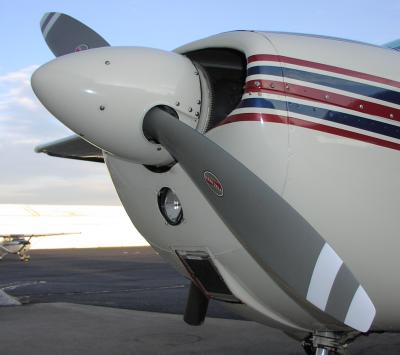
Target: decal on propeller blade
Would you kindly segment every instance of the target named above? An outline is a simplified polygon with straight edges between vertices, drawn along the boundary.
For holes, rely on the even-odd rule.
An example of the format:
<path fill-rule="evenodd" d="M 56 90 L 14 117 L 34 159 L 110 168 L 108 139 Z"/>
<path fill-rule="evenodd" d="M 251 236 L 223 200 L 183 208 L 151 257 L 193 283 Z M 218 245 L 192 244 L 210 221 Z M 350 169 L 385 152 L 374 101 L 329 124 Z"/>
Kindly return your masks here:
<path fill-rule="evenodd" d="M 205 171 L 203 175 L 204 177 L 204 179 L 207 184 L 212 192 L 214 192 L 217 196 L 222 197 L 223 195 L 223 187 L 221 183 L 217 177 L 212 173 L 208 171 Z"/>
<path fill-rule="evenodd" d="M 77 46 L 74 50 L 76 52 L 84 51 L 85 50 L 89 49 L 89 46 L 86 44 L 81 44 Z"/>

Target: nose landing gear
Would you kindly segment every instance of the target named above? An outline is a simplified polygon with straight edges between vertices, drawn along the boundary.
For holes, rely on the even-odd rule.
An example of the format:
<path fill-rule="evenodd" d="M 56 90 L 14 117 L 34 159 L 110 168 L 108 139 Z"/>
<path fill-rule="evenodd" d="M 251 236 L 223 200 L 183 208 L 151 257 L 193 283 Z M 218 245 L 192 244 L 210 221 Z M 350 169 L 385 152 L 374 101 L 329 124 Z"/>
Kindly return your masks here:
<path fill-rule="evenodd" d="M 303 341 L 302 345 L 307 355 L 349 355 L 348 345 L 357 337 L 362 334 L 358 332 L 345 332 L 323 331 L 315 331 L 310 337 Z"/>
<path fill-rule="evenodd" d="M 27 254 L 29 249 L 29 245 L 25 245 L 18 253 L 18 255 L 21 261 L 25 262 L 29 262 L 30 260 L 30 255 Z"/>

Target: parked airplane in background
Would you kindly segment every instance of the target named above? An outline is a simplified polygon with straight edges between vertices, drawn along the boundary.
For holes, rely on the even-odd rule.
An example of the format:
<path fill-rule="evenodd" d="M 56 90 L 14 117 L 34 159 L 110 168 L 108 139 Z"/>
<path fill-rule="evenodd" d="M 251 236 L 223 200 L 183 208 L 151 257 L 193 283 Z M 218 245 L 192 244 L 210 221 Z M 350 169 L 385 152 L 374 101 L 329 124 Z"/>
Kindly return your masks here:
<path fill-rule="evenodd" d="M 337 38 L 269 32 L 242 31 L 223 33 L 188 44 L 173 51 L 134 47 L 112 47 L 93 30 L 64 14 L 50 13 L 44 16 L 40 26 L 47 43 L 58 58 L 40 67 L 32 76 L 32 86 L 38 98 L 49 111 L 78 135 L 37 148 L 51 155 L 106 163 L 121 200 L 133 223 L 155 249 L 192 282 L 185 317 L 188 324 L 200 324 L 204 319 L 210 297 L 220 301 L 246 317 L 279 328 L 301 340 L 309 353 L 344 352 L 347 344 L 364 332 L 400 331 L 399 233 L 398 222 L 400 218 L 400 53 L 392 49 Z"/>
<path fill-rule="evenodd" d="M 148 244 L 131 223 L 122 206 L 78 205 L 30 205 L 0 204 L 0 260 L 9 253 L 18 254 L 22 260 L 29 261 L 28 249 L 92 248 L 105 247 L 138 246 L 147 246 Z"/>
<path fill-rule="evenodd" d="M 30 259 L 30 255 L 27 255 L 31 245 L 30 241 L 32 237 L 33 238 L 74 234 L 81 234 L 79 233 L 44 233 L 42 234 L 0 234 L 0 260 L 2 260 L 6 255 L 11 254 L 17 254 L 21 261 L 28 262 Z"/>

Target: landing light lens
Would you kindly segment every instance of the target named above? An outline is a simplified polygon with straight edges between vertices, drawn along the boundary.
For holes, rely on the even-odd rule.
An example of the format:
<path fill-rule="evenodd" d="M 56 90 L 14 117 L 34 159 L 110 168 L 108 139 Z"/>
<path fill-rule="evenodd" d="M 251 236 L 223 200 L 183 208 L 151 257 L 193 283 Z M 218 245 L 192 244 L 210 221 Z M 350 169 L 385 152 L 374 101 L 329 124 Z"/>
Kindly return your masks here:
<path fill-rule="evenodd" d="M 158 198 L 158 203 L 160 211 L 163 216 L 170 225 L 177 225 L 181 223 L 183 216 L 182 206 L 176 194 L 168 187 L 164 187 L 159 191 Z"/>

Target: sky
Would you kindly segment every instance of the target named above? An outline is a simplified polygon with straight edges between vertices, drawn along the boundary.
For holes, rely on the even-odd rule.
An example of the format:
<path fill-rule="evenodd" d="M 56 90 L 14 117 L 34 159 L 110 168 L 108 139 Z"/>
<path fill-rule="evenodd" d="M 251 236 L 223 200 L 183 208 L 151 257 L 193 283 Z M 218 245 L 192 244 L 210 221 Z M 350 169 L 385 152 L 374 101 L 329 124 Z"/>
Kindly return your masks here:
<path fill-rule="evenodd" d="M 0 0 L 0 179 L 0 203 L 35 204 L 79 204 L 118 205 L 119 201 L 104 164 L 83 162 L 49 157 L 43 154 L 34 153 L 34 146 L 66 136 L 72 133 L 49 114 L 36 99 L 30 87 L 30 77 L 35 68 L 54 58 L 41 35 L 39 23 L 44 13 L 51 11 L 63 12 L 75 17 L 97 31 L 110 43 L 117 46 L 143 46 L 171 50 L 188 42 L 226 31 L 242 29 L 309 33 L 339 37 L 379 44 L 385 43 L 400 37 L 400 0 L 309 1 L 289 0 L 284 2 L 261 0 L 254 2 L 231 0 L 215 0 L 187 1 L 169 0 L 136 1 L 122 0 L 107 1 L 43 0 Z"/>

